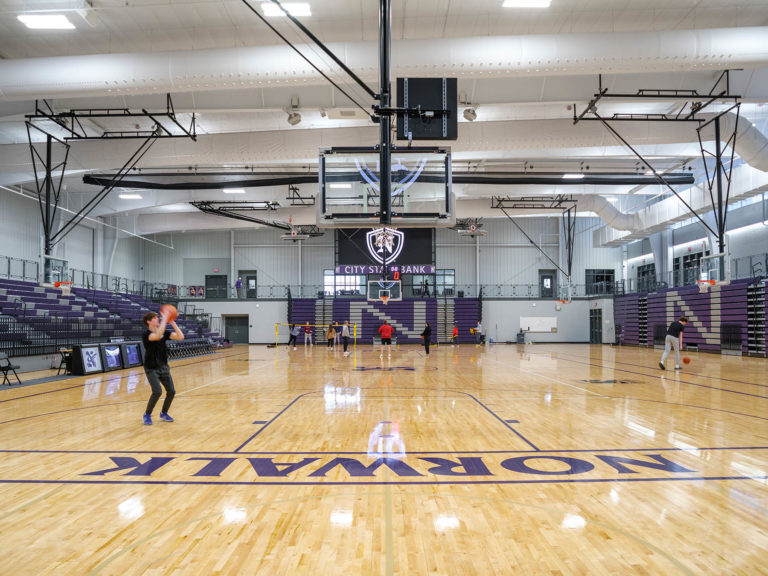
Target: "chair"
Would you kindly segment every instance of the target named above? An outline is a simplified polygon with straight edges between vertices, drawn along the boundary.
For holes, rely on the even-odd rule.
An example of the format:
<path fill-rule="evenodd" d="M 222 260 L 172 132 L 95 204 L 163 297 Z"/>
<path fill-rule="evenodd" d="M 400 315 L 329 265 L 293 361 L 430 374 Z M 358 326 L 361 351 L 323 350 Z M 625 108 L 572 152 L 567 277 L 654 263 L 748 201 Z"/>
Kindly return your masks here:
<path fill-rule="evenodd" d="M 20 379 L 15 370 L 20 368 L 20 366 L 11 364 L 9 357 L 6 353 L 0 353 L 0 369 L 3 373 L 3 380 L 2 384 L 8 384 L 10 387 L 11 383 L 8 374 L 9 371 L 14 372 L 13 373 L 20 385 L 21 383 Z"/>
<path fill-rule="evenodd" d="M 58 352 L 60 353 L 61 359 L 59 366 L 58 365 L 57 375 L 61 375 L 61 370 L 64 369 L 64 374 L 66 375 L 71 374 L 71 359 L 72 349 L 66 348 L 59 348 Z"/>

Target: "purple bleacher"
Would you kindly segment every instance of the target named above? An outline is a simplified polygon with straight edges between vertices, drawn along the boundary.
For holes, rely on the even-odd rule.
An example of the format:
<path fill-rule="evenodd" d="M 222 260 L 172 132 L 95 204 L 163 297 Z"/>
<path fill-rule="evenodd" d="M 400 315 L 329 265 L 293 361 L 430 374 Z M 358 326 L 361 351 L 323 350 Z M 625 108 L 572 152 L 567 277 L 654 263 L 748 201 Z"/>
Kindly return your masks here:
<path fill-rule="evenodd" d="M 707 292 L 700 292 L 697 286 L 670 288 L 647 294 L 647 331 L 648 345 L 653 344 L 654 330 L 665 333 L 669 324 L 681 316 L 688 316 L 689 322 L 684 333 L 684 344 L 695 345 L 699 350 L 717 352 L 722 350 L 721 329 L 724 325 L 733 326 L 741 335 L 741 353 L 748 353 L 747 288 L 755 279 L 738 279 L 726 285 L 708 287 Z M 614 304 L 615 324 L 622 326 L 622 342 L 628 344 L 645 344 L 639 341 L 639 301 L 645 294 L 629 294 L 615 298 Z"/>
<path fill-rule="evenodd" d="M 475 328 L 480 317 L 480 304 L 477 298 L 456 298 L 454 301 L 454 320 L 458 325 L 459 330 L 458 343 L 475 343 L 475 337 L 469 330 Z M 449 332 L 452 333 L 452 326 Z"/>
<path fill-rule="evenodd" d="M 345 299 L 326 300 L 331 308 L 331 318 L 340 323 L 348 319 L 351 325 L 357 324 L 357 340 L 364 343 L 370 343 L 385 319 L 394 327 L 398 343 L 422 343 L 420 335 L 424 328 L 425 321 L 430 323 L 432 330 L 432 341 L 436 343 L 438 336 L 438 307 L 436 299 L 405 299 L 401 301 L 391 301 L 387 304 L 359 299 Z M 454 320 L 459 323 L 459 342 L 474 342 L 474 338 L 468 330 L 476 326 L 479 316 L 478 300 L 470 298 L 466 299 L 454 299 Z M 316 299 L 292 299 L 290 323 L 303 324 L 308 321 L 316 325 L 322 323 L 322 319 L 316 317 Z M 315 329 L 316 340 L 324 341 L 324 334 L 318 337 Z"/>

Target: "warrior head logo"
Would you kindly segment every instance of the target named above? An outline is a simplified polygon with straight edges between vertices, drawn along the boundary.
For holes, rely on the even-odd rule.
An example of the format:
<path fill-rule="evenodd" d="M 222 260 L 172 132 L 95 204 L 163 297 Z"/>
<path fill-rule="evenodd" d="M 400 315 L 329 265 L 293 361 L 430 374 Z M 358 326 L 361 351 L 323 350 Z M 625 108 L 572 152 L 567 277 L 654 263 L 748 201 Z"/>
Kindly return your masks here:
<path fill-rule="evenodd" d="M 400 231 L 390 228 L 377 228 L 366 233 L 366 246 L 371 257 L 379 263 L 383 265 L 386 259 L 387 264 L 394 263 L 402 251 L 404 244 L 404 233 Z"/>

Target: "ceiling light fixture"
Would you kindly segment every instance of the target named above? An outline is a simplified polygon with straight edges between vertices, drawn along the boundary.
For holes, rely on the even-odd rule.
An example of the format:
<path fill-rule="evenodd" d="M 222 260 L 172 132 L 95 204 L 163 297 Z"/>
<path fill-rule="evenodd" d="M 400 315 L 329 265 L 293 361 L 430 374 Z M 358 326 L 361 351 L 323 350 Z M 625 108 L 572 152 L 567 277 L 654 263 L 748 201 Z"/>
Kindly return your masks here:
<path fill-rule="evenodd" d="M 562 176 L 563 179 L 582 179 L 586 176 L 585 175 L 581 173 L 567 173 Z"/>
<path fill-rule="evenodd" d="M 328 186 L 333 189 L 351 189 L 352 185 L 351 183 L 332 183 Z"/>
<path fill-rule="evenodd" d="M 295 17 L 306 17 L 311 16 L 311 11 L 310 4 L 305 2 L 285 2 L 280 5 L 291 15 Z M 284 17 L 285 14 L 281 8 L 272 2 L 262 2 L 261 6 L 264 16 L 269 17 Z"/>
<path fill-rule="evenodd" d="M 28 28 L 33 29 L 75 29 L 75 27 L 64 14 L 21 14 L 16 17 L 20 21 Z"/>
<path fill-rule="evenodd" d="M 291 112 L 289 113 L 288 114 L 287 121 L 291 126 L 295 126 L 301 122 L 302 118 L 300 113 L 296 112 Z"/>
<path fill-rule="evenodd" d="M 547 8 L 550 6 L 551 0 L 504 0 L 502 7 L 507 8 Z"/>
<path fill-rule="evenodd" d="M 142 199 L 142 197 L 140 194 L 122 193 L 118 195 L 120 199 L 126 199 L 124 200 L 135 199 Z"/>
<path fill-rule="evenodd" d="M 298 112 L 299 104 L 299 97 L 295 95 L 291 97 L 291 101 L 290 108 L 287 110 L 288 114 L 287 121 L 291 126 L 295 126 L 301 122 L 302 118 L 301 114 Z"/>
<path fill-rule="evenodd" d="M 226 189 L 222 189 L 223 193 L 228 194 L 244 194 L 246 190 L 239 188 L 224 188 Z"/>
<path fill-rule="evenodd" d="M 477 119 L 477 113 L 475 108 L 467 108 L 463 111 L 463 115 L 466 120 L 471 122 Z"/>

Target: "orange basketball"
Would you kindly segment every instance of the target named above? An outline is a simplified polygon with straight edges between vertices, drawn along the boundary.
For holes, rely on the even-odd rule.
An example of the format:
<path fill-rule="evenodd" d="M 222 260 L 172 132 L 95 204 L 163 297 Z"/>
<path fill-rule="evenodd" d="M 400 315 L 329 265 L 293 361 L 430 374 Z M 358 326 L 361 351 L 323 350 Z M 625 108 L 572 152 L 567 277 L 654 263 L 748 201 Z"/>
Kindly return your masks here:
<path fill-rule="evenodd" d="M 178 317 L 178 312 L 174 305 L 166 304 L 160 307 L 160 315 L 168 322 L 174 321 Z"/>
<path fill-rule="evenodd" d="M 683 361 L 685 364 L 689 364 L 691 362 L 691 358 L 686 356 L 684 358 L 683 356 Z"/>

